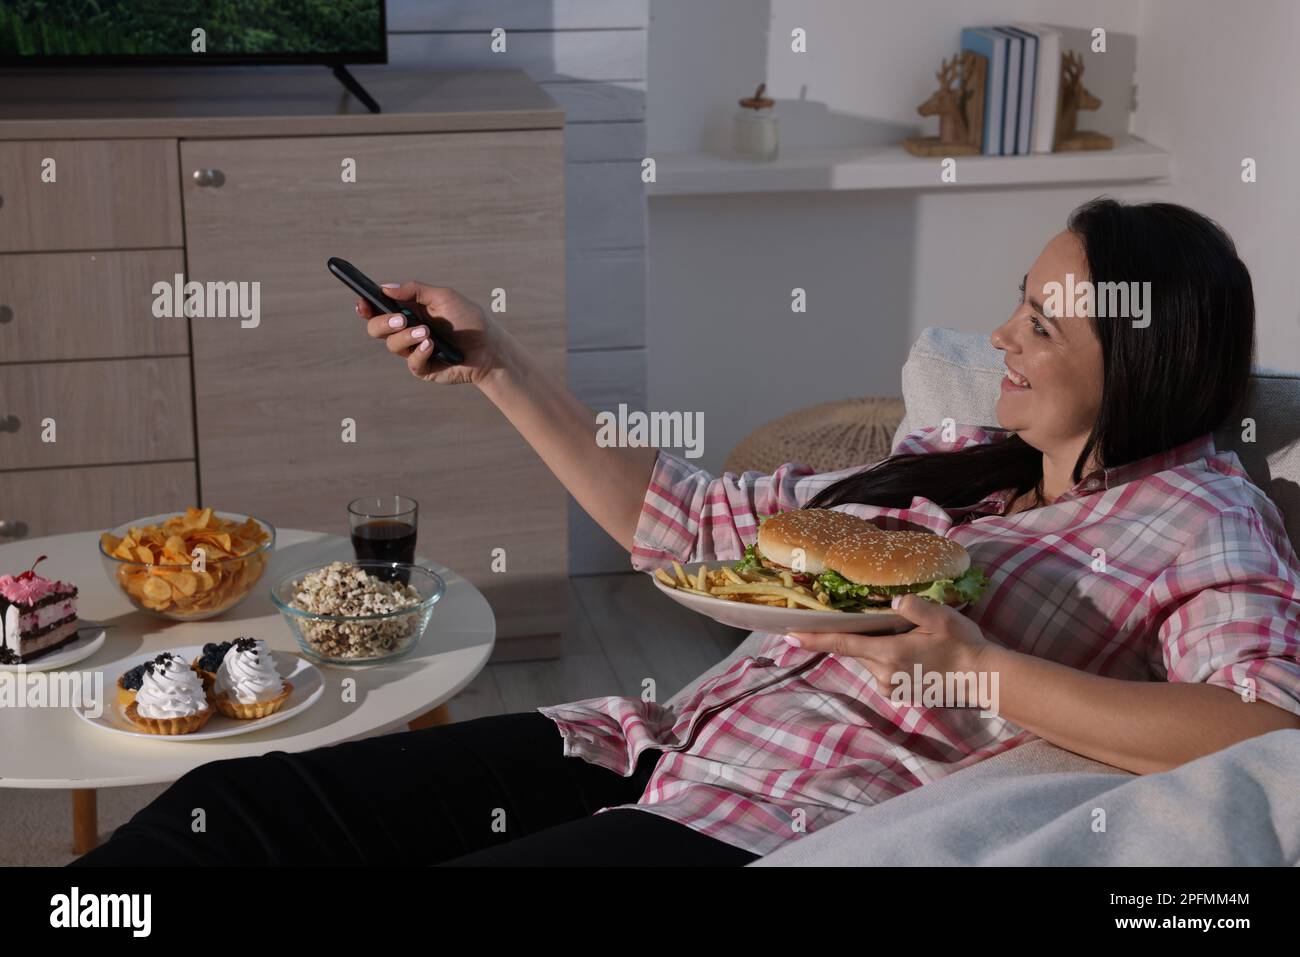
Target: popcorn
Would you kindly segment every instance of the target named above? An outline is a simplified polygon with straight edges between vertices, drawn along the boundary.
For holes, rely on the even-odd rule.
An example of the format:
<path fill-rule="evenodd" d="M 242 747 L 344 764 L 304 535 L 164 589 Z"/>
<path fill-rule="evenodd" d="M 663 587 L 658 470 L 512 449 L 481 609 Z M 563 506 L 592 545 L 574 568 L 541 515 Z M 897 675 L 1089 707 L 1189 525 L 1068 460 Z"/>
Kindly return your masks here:
<path fill-rule="evenodd" d="M 387 615 L 420 605 L 423 599 L 414 587 L 398 582 L 389 582 L 368 574 L 353 564 L 339 560 L 295 582 L 291 606 L 311 614 L 335 616 L 358 616 Z M 311 648 L 325 658 L 370 658 L 389 654 L 397 650 L 418 632 L 420 615 L 414 609 L 411 614 L 368 621 L 343 622 L 302 620 L 300 626 L 303 637 Z"/>

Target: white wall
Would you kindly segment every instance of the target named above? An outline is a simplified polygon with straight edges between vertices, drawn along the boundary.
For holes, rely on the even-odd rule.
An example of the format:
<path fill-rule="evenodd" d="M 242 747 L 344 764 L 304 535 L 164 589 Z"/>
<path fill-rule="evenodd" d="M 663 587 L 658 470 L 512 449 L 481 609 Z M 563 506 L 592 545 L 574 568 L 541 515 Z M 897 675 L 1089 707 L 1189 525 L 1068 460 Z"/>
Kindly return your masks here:
<path fill-rule="evenodd" d="M 1144 41 L 1138 63 L 1139 103 L 1133 131 L 1173 152 L 1176 172 L 1169 187 L 1149 190 L 1151 197 L 1187 204 L 1216 219 L 1232 236 L 1252 276 L 1257 312 L 1257 362 L 1261 365 L 1300 371 L 1300 184 L 1295 158 L 1300 155 L 1300 122 L 1296 100 L 1300 87 L 1300 66 L 1295 39 L 1300 36 L 1300 5 L 1292 0 L 1258 0 L 1246 5 L 1204 0 L 1144 0 L 1137 30 Z M 1258 181 L 1252 185 L 1241 182 L 1242 158 L 1253 157 L 1258 163 Z"/>
<path fill-rule="evenodd" d="M 1247 5 L 1166 0 L 1080 4 L 1063 0 L 988 0 L 969 3 L 797 0 L 650 0 L 647 131 L 650 154 L 714 147 L 738 100 L 764 78 L 779 103 L 784 144 L 892 142 L 923 123 L 914 107 L 931 92 L 938 60 L 956 50 L 960 26 L 1025 19 L 1081 28 L 1104 27 L 1114 38 L 1136 35 L 1138 107 L 1132 131 L 1174 152 L 1176 173 L 1170 185 L 883 193 L 863 192 L 651 198 L 647 314 L 647 400 L 651 408 L 705 412 L 705 466 L 717 470 L 729 451 L 752 429 L 788 411 L 823 400 L 863 394 L 900 394 L 899 369 L 913 338 L 928 324 L 988 333 L 1012 310 L 1020 277 L 1075 205 L 1102 192 L 1127 200 L 1170 199 L 1214 216 L 1234 235 L 1255 278 L 1262 363 L 1300 369 L 1300 324 L 1297 320 L 1297 185 L 1287 179 L 1286 157 L 1300 149 L 1300 126 L 1289 120 L 1288 92 L 1300 88 L 1300 67 L 1289 44 L 1300 26 L 1300 5 L 1274 0 Z M 1243 154 L 1260 160 L 1261 183 L 1245 187 L 1237 173 Z M 789 52 L 789 30 L 798 25 L 809 31 L 807 54 Z M 790 288 L 808 289 L 808 315 L 790 313 Z M 1104 96 L 1122 123 L 1126 96 Z M 1107 130 L 1111 121 L 1089 113 L 1086 126 Z"/>

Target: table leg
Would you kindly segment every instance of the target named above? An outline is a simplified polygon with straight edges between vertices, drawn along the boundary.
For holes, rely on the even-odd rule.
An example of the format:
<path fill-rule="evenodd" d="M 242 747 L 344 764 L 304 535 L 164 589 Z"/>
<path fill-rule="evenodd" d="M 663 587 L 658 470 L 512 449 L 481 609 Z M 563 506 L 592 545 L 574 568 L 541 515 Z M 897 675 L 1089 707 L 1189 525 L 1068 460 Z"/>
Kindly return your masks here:
<path fill-rule="evenodd" d="M 72 794 L 73 824 L 73 853 L 84 854 L 95 848 L 98 844 L 97 801 L 97 791 L 93 789 L 73 789 Z"/>
<path fill-rule="evenodd" d="M 408 727 L 412 730 L 421 730 L 429 727 L 450 724 L 452 720 L 448 704 L 444 703 L 409 722 Z"/>

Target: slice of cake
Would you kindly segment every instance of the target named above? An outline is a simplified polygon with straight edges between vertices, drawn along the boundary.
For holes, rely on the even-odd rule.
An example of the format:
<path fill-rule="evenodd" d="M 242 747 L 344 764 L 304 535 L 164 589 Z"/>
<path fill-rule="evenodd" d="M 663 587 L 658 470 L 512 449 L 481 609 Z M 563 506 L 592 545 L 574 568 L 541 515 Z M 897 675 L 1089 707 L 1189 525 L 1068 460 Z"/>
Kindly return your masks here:
<path fill-rule="evenodd" d="M 0 664 L 27 663 L 74 640 L 79 626 L 76 608 L 77 588 L 70 583 L 50 580 L 36 574 L 34 568 L 47 556 L 40 556 L 29 570 L 16 576 L 0 575 Z"/>

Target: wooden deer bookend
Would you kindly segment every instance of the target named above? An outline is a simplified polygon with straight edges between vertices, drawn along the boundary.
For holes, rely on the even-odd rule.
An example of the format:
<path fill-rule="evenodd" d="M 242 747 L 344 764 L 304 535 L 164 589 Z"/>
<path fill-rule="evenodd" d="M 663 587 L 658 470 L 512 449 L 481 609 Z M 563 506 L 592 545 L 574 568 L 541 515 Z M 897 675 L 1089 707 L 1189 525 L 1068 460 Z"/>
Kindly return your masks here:
<path fill-rule="evenodd" d="M 940 85 L 938 90 L 916 109 L 921 116 L 940 116 L 939 137 L 906 137 L 903 142 L 904 148 L 914 156 L 944 156 L 980 154 L 982 145 L 984 99 L 987 59 L 971 51 L 963 51 L 949 60 L 945 59 L 936 75 Z"/>
<path fill-rule="evenodd" d="M 1082 85 L 1083 63 L 1081 56 L 1073 51 L 1068 51 L 1063 55 L 1058 112 L 1053 151 L 1071 151 L 1109 149 L 1113 147 L 1113 138 L 1100 133 L 1076 130 L 1078 112 L 1082 110 L 1097 110 L 1103 102 L 1091 93 Z"/>

